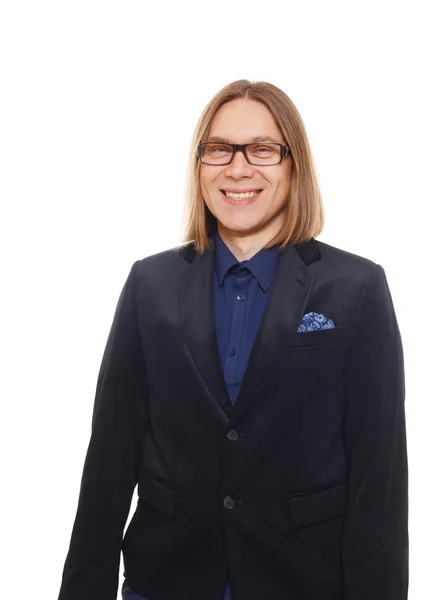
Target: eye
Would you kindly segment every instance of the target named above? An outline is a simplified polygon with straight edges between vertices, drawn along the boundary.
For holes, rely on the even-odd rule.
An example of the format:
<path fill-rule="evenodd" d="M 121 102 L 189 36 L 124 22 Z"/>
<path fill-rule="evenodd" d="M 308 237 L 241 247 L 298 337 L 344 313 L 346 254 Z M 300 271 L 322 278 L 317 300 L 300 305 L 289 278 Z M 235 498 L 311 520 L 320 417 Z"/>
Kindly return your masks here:
<path fill-rule="evenodd" d="M 271 144 L 256 144 L 248 146 L 248 150 L 251 155 L 256 156 L 264 158 L 270 158 L 277 155 L 279 151 L 279 147 L 275 145 Z"/>
<path fill-rule="evenodd" d="M 231 147 L 224 145 L 220 145 L 218 144 L 216 145 L 209 144 L 205 146 L 205 150 L 203 150 L 209 154 L 216 154 L 232 152 L 232 147 Z"/>

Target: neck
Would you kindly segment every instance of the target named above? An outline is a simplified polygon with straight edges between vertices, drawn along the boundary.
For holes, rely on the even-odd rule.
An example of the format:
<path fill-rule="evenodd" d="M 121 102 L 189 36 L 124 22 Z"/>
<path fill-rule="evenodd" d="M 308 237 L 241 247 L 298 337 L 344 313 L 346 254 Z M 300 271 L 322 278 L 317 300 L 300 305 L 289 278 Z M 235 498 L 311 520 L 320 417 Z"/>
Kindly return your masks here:
<path fill-rule="evenodd" d="M 250 259 L 260 250 L 265 247 L 278 232 L 276 231 L 261 231 L 247 235 L 227 229 L 219 222 L 217 225 L 218 232 L 221 238 L 226 245 L 239 262 Z"/>

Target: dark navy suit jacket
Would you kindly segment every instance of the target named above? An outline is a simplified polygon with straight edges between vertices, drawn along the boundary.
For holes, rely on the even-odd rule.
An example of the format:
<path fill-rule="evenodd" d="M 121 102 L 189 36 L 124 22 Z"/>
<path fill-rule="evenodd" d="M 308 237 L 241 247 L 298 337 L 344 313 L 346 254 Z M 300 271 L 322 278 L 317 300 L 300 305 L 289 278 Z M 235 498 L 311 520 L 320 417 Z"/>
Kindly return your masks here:
<path fill-rule="evenodd" d="M 279 260 L 245 370 L 236 340 L 244 300 L 233 299 L 237 325 L 218 340 L 214 302 L 216 240 L 213 235 L 204 254 L 197 253 L 192 244 L 155 254 L 134 263 L 119 298 L 98 376 L 91 435 L 83 472 L 77 512 L 58 600 L 116 600 L 121 552 L 127 580 L 135 591 L 149 600 L 222 600 L 229 582 L 235 600 L 369 600 L 406 600 L 408 587 L 407 464 L 404 398 L 405 394 L 402 342 L 384 269 L 372 261 L 315 240 L 289 246 L 279 252 Z M 320 313 L 335 324 L 333 328 L 302 332 L 300 325 L 305 315 Z M 124 533 L 133 493 L 138 483 L 137 509 Z M 234 275 L 244 284 L 244 272 Z M 252 327 L 240 330 L 253 335 Z M 241 337 L 248 351 L 250 342 Z"/>

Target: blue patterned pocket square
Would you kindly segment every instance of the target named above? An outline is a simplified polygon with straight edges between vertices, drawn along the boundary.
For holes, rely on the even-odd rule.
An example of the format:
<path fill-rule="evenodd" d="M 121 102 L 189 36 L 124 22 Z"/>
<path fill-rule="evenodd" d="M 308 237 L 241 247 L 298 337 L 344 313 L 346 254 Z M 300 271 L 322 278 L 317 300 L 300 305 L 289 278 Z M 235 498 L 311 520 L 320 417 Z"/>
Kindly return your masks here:
<path fill-rule="evenodd" d="M 334 322 L 323 315 L 324 314 L 313 312 L 309 312 L 304 315 L 298 328 L 296 332 L 302 332 L 315 331 L 317 330 L 335 328 Z"/>

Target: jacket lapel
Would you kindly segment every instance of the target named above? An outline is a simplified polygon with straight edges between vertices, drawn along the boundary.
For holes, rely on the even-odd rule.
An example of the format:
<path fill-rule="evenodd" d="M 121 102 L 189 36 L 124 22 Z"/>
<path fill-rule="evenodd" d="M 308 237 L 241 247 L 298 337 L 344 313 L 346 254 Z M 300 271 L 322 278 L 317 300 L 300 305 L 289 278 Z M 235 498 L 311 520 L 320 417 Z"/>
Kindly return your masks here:
<path fill-rule="evenodd" d="M 203 255 L 197 255 L 192 246 L 187 246 L 185 250 L 185 260 L 191 263 L 186 272 L 182 277 L 179 292 L 179 322 L 184 333 L 185 341 L 200 374 L 208 387 L 213 399 L 213 403 L 221 408 L 221 417 L 226 419 L 232 411 L 232 404 L 229 397 L 221 365 L 215 324 L 214 301 L 214 238 L 210 238 L 210 249 L 205 251 Z"/>
<path fill-rule="evenodd" d="M 191 264 L 181 281 L 179 297 L 180 323 L 184 333 L 186 342 L 198 370 L 218 405 L 229 420 L 229 426 L 233 426 L 249 408 L 255 399 L 275 376 L 275 367 L 281 363 L 281 358 L 288 349 L 292 335 L 296 332 L 307 305 L 309 296 L 316 277 L 308 270 L 307 265 L 321 257 L 315 240 L 301 244 L 288 246 L 281 254 L 265 311 L 260 324 L 240 391 L 234 407 L 230 400 L 220 361 L 215 324 L 214 305 L 214 237 L 210 241 L 209 249 L 201 257 L 196 254 L 192 246 L 188 246 L 185 251 L 185 259 Z"/>

